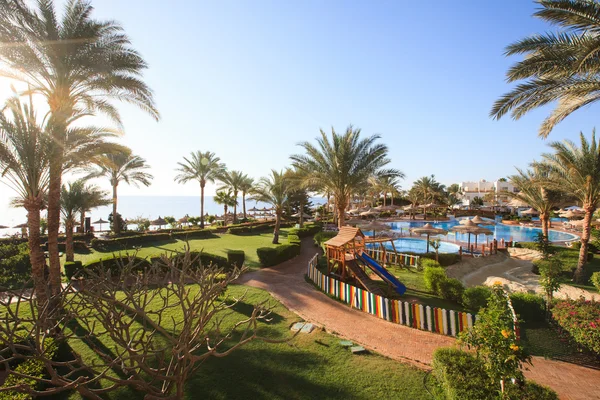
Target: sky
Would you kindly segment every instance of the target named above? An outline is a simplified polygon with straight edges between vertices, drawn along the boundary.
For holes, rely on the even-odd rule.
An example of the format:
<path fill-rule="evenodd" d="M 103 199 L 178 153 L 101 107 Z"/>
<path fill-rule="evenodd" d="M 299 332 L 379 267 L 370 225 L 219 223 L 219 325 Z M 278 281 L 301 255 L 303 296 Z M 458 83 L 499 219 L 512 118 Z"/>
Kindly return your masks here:
<path fill-rule="evenodd" d="M 428 2 L 386 1 L 226 1 L 93 0 L 95 18 L 116 20 L 123 25 L 133 44 L 150 65 L 144 76 L 154 93 L 161 120 L 157 122 L 136 107 L 119 102 L 126 134 L 119 140 L 148 161 L 155 181 L 147 188 L 119 186 L 120 195 L 199 195 L 198 184 L 181 185 L 174 182 L 176 163 L 193 150 L 214 151 L 227 166 L 257 178 L 290 165 L 289 154 L 302 152 L 298 142 L 315 140 L 320 130 L 342 132 L 350 123 L 365 135 L 379 134 L 388 147 L 392 166 L 407 174 L 401 186 L 407 190 L 418 177 L 433 174 L 444 184 L 481 179 L 494 180 L 514 173 L 514 167 L 525 167 L 547 149 L 549 140 L 577 139 L 580 130 L 589 136 L 595 125 L 595 106 L 577 112 L 557 127 L 545 142 L 536 133 L 549 108 L 538 109 L 516 122 L 507 117 L 497 122 L 488 116 L 494 101 L 512 87 L 505 80 L 505 72 L 519 57 L 506 58 L 503 53 L 506 45 L 525 36 L 556 29 L 532 17 L 536 4 L 529 0 Z M 0 186 L 0 213 L 13 195 L 5 186 Z M 0 103 L 10 94 L 5 81 L 0 86 Z M 209 186 L 206 194 L 214 194 L 214 186 Z M 108 190 L 108 182 L 96 181 Z"/>

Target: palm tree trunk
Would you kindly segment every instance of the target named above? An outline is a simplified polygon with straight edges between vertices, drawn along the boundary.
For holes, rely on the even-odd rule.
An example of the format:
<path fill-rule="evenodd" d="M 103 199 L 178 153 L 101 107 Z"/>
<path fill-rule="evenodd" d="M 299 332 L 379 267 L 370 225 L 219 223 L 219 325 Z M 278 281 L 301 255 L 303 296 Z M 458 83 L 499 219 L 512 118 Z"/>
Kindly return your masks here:
<path fill-rule="evenodd" d="M 86 213 L 83 209 L 80 213 L 80 225 L 81 233 L 86 233 L 85 230 L 85 217 Z"/>
<path fill-rule="evenodd" d="M 226 226 L 227 224 L 227 219 L 226 221 L 228 208 L 227 205 L 224 205 L 224 211 L 223 222 L 223 226 Z"/>
<path fill-rule="evenodd" d="M 302 228 L 304 223 L 304 219 L 303 215 L 304 215 L 303 209 L 304 205 L 302 201 L 300 201 L 299 208 L 300 209 L 299 211 L 300 215 L 299 220 L 299 224 L 300 228 Z"/>
<path fill-rule="evenodd" d="M 118 199 L 117 192 L 117 184 L 113 184 L 113 209 L 112 213 L 113 225 L 113 231 L 117 236 L 120 232 L 120 221 L 117 221 L 117 203 Z"/>
<path fill-rule="evenodd" d="M 588 247 L 591 230 L 591 222 L 595 208 L 595 207 L 588 205 L 584 205 L 585 213 L 584 221 L 583 225 L 583 229 L 581 237 L 581 245 L 577 267 L 575 272 L 574 277 L 575 282 L 580 283 L 584 280 L 584 265 L 587 263 Z"/>
<path fill-rule="evenodd" d="M 344 226 L 345 220 L 345 215 L 346 201 L 345 197 L 339 200 L 336 196 L 335 200 L 337 212 L 338 222 L 338 228 L 340 228 Z"/>
<path fill-rule="evenodd" d="M 234 192 L 234 198 L 235 202 L 233 206 L 234 207 L 233 218 L 233 222 L 234 224 L 237 223 L 237 205 L 238 191 Z"/>
<path fill-rule="evenodd" d="M 29 229 L 28 241 L 30 262 L 32 267 L 32 275 L 34 283 L 34 288 L 39 310 L 40 311 L 44 309 L 50 297 L 48 290 L 47 280 L 46 276 L 47 268 L 45 258 L 41 248 L 40 237 L 40 211 L 42 203 L 41 199 L 25 200 L 25 207 L 28 213 L 27 215 L 28 231 Z"/>
<path fill-rule="evenodd" d="M 71 220 L 67 220 L 65 224 L 66 238 L 65 250 L 66 256 L 66 261 L 70 262 L 74 261 L 74 246 L 73 239 L 73 223 Z"/>
<path fill-rule="evenodd" d="M 200 228 L 203 229 L 204 229 L 204 195 L 205 185 L 202 184 L 202 182 L 200 186 L 201 190 L 200 209 L 201 213 L 200 218 Z"/>
<path fill-rule="evenodd" d="M 387 192 L 384 191 L 383 194 L 383 206 L 386 206 L 387 200 Z"/>
<path fill-rule="evenodd" d="M 281 219 L 281 210 L 277 209 L 276 212 L 276 223 L 275 223 L 273 239 L 272 244 L 279 244 L 278 240 L 279 238 Z"/>
<path fill-rule="evenodd" d="M 246 204 L 245 202 L 246 200 L 245 195 L 246 197 L 246 192 L 244 191 L 242 192 L 243 206 L 243 212 L 244 220 L 248 219 L 247 218 L 246 208 Z"/>
<path fill-rule="evenodd" d="M 548 221 L 549 219 L 548 214 L 544 213 L 540 213 L 540 218 L 542 230 L 542 234 L 547 241 L 548 238 Z"/>
<path fill-rule="evenodd" d="M 50 165 L 49 172 L 48 205 L 48 242 L 49 264 L 49 282 L 50 291 L 49 295 L 52 296 L 59 294 L 61 290 L 61 271 L 58 247 L 58 236 L 60 224 L 60 196 L 62 173 L 63 155 L 59 149 L 53 157 L 53 161 Z"/>

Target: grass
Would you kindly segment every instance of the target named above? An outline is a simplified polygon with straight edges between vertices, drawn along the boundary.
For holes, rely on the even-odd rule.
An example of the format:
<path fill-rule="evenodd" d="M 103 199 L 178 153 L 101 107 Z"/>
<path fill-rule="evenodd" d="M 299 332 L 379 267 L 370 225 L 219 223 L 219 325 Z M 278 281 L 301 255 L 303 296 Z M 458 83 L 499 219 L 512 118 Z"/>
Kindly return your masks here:
<path fill-rule="evenodd" d="M 190 246 L 191 250 L 204 250 L 205 252 L 227 257 L 227 250 L 243 250 L 245 254 L 247 266 L 251 269 L 256 269 L 261 267 L 255 250 L 260 247 L 273 247 L 278 246 L 271 243 L 273 236 L 272 232 L 266 232 L 258 234 L 237 235 L 227 234 L 222 234 L 215 237 L 204 239 L 195 239 L 188 242 Z M 137 252 L 137 256 L 142 257 L 153 256 L 167 252 L 182 251 L 186 242 L 178 240 L 177 241 L 169 242 L 162 241 L 149 244 L 144 246 Z M 102 258 L 111 258 L 117 252 L 104 252 L 93 250 L 87 254 L 75 253 L 75 260 L 82 261 L 84 264 Z M 280 234 L 280 243 L 287 243 L 287 233 L 289 229 L 282 228 Z M 125 250 L 121 253 L 135 254 L 136 250 Z M 64 264 L 65 257 L 61 257 L 61 263 Z"/>
<path fill-rule="evenodd" d="M 307 398 L 352 399 L 394 398 L 427 399 L 428 395 L 422 384 L 426 373 L 414 367 L 371 353 L 354 356 L 348 349 L 341 346 L 339 338 L 317 329 L 310 334 L 300 334 L 289 342 L 276 344 L 255 341 L 223 358 L 212 358 L 202 364 L 200 369 L 189 379 L 186 389 L 186 399 L 208 398 L 213 399 L 301 399 Z M 271 321 L 260 322 L 259 335 L 274 339 L 291 338 L 289 327 L 300 319 L 263 290 L 235 285 L 228 287 L 228 296 L 239 297 L 246 292 L 244 300 L 226 317 L 224 326 L 230 326 L 236 321 L 247 317 L 253 305 L 267 299 L 274 307 Z M 144 395 L 127 388 L 122 388 L 107 395 L 109 399 L 141 400 Z M 87 361 L 95 359 L 93 351 L 84 342 L 76 341 L 71 345 Z M 109 351 L 112 341 L 104 336 L 97 337 Z M 61 398 L 81 399 L 77 393 L 64 394 Z M 175 311 L 174 318 L 179 317 Z"/>

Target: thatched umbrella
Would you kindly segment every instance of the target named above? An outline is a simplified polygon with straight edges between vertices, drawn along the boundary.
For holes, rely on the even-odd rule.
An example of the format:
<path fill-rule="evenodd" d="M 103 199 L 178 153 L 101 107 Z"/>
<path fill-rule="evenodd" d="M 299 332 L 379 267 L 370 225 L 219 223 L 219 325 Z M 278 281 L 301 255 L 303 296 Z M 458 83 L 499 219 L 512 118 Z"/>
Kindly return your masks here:
<path fill-rule="evenodd" d="M 361 211 L 360 216 L 367 216 L 378 215 L 379 213 L 379 212 L 372 208 L 367 211 L 362 212 Z"/>
<path fill-rule="evenodd" d="M 13 227 L 13 229 L 28 228 L 28 224 L 27 223 L 23 223 Z"/>
<path fill-rule="evenodd" d="M 375 232 L 378 231 L 387 231 L 393 229 L 388 225 L 380 222 L 374 221 L 373 222 L 367 223 L 359 224 L 359 227 L 364 231 L 373 231 L 373 236 L 375 236 Z"/>
<path fill-rule="evenodd" d="M 8 229 L 9 227 L 8 226 L 0 225 L 0 229 Z"/>
<path fill-rule="evenodd" d="M 159 216 L 159 218 L 153 221 L 151 221 L 151 225 L 156 226 L 158 226 L 160 230 L 162 226 L 167 224 L 167 223 L 164 219 Z"/>
<path fill-rule="evenodd" d="M 181 218 L 177 221 L 178 223 L 183 225 L 184 224 L 188 224 L 189 222 L 189 216 L 186 214 L 185 216 Z"/>
<path fill-rule="evenodd" d="M 107 221 L 106 221 L 101 218 L 100 219 L 92 223 L 92 225 L 100 224 L 98 225 L 100 225 L 99 232 L 103 231 L 102 230 L 102 224 L 105 224 L 109 222 Z"/>
<path fill-rule="evenodd" d="M 438 235 L 442 234 L 444 235 L 448 233 L 445 229 L 437 228 L 433 227 L 430 223 L 426 223 L 423 227 L 413 228 L 410 229 L 411 232 L 420 235 L 426 234 L 427 236 L 427 248 L 426 252 L 429 253 L 429 241 L 430 235 Z"/>
<path fill-rule="evenodd" d="M 579 212 L 572 210 L 568 210 L 570 211 L 563 212 L 560 214 L 561 216 L 562 217 L 570 219 L 583 216 L 584 215 L 580 212 Z"/>
<path fill-rule="evenodd" d="M 477 216 L 471 219 L 472 222 L 479 225 L 493 225 L 497 224 L 493 221 L 484 219 L 477 215 Z"/>
<path fill-rule="evenodd" d="M 475 234 L 475 244 L 477 247 L 477 238 L 479 234 L 491 235 L 494 233 L 490 230 L 479 226 L 470 220 L 467 221 L 467 222 L 461 225 L 456 225 L 449 230 L 453 232 L 464 233 L 468 233 L 468 247 L 470 250 L 470 240 L 471 234 Z"/>
<path fill-rule="evenodd" d="M 345 221 L 346 224 L 349 225 L 355 225 L 360 224 L 365 222 L 364 220 L 356 218 L 352 218 Z"/>
<path fill-rule="evenodd" d="M 529 209 L 522 211 L 521 214 L 534 215 L 538 215 L 539 213 L 539 212 L 532 208 L 529 208 Z"/>
<path fill-rule="evenodd" d="M 302 214 L 303 218 L 312 218 L 312 216 L 306 213 L 304 213 Z M 291 217 L 298 218 L 300 217 L 300 213 L 298 212 L 296 213 L 291 215 Z"/>

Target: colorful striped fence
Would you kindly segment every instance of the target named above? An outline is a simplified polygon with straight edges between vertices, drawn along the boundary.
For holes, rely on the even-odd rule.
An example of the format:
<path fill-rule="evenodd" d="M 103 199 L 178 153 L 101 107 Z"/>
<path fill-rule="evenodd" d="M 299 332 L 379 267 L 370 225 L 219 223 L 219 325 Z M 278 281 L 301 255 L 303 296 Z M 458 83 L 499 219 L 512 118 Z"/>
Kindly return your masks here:
<path fill-rule="evenodd" d="M 350 285 L 324 274 L 317 269 L 318 253 L 308 263 L 307 276 L 325 293 L 348 304 L 352 307 L 392 322 L 423 330 L 434 332 L 450 336 L 455 336 L 460 332 L 473 326 L 476 318 L 473 314 L 412 303 L 405 302 L 400 300 L 390 299 L 371 293 L 363 289 Z"/>
<path fill-rule="evenodd" d="M 388 264 L 406 266 L 417 267 L 420 259 L 420 257 L 418 256 L 400 253 L 396 253 L 392 251 L 385 251 L 385 260 L 383 260 L 383 254 L 382 250 L 374 248 L 367 248 L 365 249 L 369 256 L 379 262 L 382 262 Z"/>

